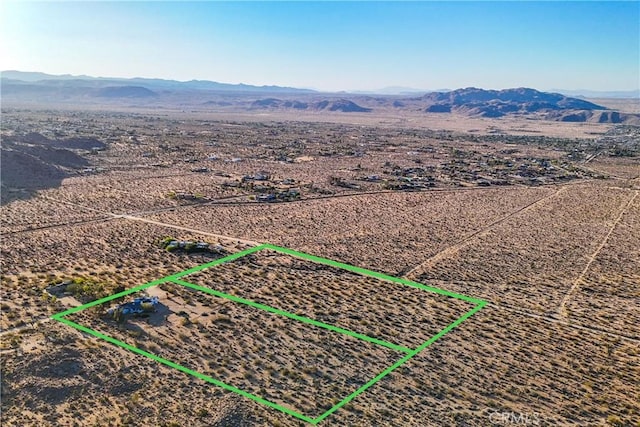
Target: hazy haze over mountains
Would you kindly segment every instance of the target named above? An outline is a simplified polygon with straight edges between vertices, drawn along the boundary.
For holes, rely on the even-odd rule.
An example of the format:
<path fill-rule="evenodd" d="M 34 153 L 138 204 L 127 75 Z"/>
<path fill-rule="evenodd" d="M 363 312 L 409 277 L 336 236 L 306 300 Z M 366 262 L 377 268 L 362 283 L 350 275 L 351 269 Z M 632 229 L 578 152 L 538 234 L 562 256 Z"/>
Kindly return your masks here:
<path fill-rule="evenodd" d="M 93 105 L 147 106 L 155 108 L 182 108 L 223 109 L 227 111 L 254 111 L 258 110 L 299 112 L 366 113 L 385 111 L 446 114 L 450 113 L 489 118 L 497 118 L 510 115 L 525 115 L 541 119 L 558 121 L 612 123 L 638 123 L 640 119 L 637 115 L 610 111 L 605 106 L 559 93 L 542 92 L 531 88 L 515 88 L 499 90 L 489 90 L 471 87 L 448 91 L 422 91 L 401 87 L 388 87 L 380 94 L 354 93 L 331 93 L 273 85 L 257 86 L 200 80 L 182 81 L 144 78 L 108 78 L 66 75 L 58 76 L 35 72 L 5 71 L 2 75 L 2 97 L 5 102 L 40 104 Z"/>
<path fill-rule="evenodd" d="M 123 78 L 80 76 L 66 75 L 54 75 L 38 72 L 24 72 L 12 70 L 2 71 L 3 85 L 22 82 L 35 84 L 43 86 L 57 82 L 61 85 L 76 86 L 104 87 L 115 84 L 120 85 L 146 85 L 158 89 L 182 89 L 209 90 L 256 91 L 279 92 L 310 93 L 315 91 L 308 89 L 301 89 L 271 85 L 259 86 L 240 84 L 219 83 L 214 81 L 200 80 L 181 81 L 165 79 L 143 78 L 139 77 L 133 78 Z"/>
<path fill-rule="evenodd" d="M 236 84 L 205 80 L 197 80 L 181 81 L 169 79 L 149 78 L 138 77 L 132 78 L 106 77 L 96 77 L 84 75 L 75 75 L 67 74 L 57 75 L 40 72 L 28 72 L 13 70 L 1 71 L 3 82 L 9 83 L 5 79 L 31 83 L 46 84 L 43 82 L 58 81 L 64 81 L 71 85 L 81 82 L 102 87 L 106 84 L 125 84 L 129 86 L 140 85 L 150 85 L 157 88 L 172 89 L 198 89 L 205 90 L 254 91 L 304 93 L 320 93 L 324 92 L 311 89 L 272 85 L 257 86 L 240 83 Z M 640 98 L 640 89 L 625 91 L 598 91 L 586 89 L 573 90 L 554 88 L 544 92 L 559 93 L 571 97 L 600 98 Z M 419 88 L 400 86 L 389 86 L 377 89 L 367 90 L 340 91 L 342 93 L 365 95 L 413 95 L 422 93 L 441 92 L 449 92 L 454 90 L 449 88 Z"/>

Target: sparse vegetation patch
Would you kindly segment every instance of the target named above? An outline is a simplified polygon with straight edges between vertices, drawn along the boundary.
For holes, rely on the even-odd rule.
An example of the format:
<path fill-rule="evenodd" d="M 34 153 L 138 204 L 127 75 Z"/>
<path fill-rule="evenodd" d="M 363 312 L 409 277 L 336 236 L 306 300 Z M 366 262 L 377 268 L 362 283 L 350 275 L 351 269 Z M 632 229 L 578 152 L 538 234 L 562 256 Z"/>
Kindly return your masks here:
<path fill-rule="evenodd" d="M 399 367 L 482 308 L 486 302 L 472 298 L 280 247 L 264 244 L 228 256 L 54 315 L 54 319 L 116 345 L 283 412 L 314 425 L 319 423 Z M 457 314 L 456 318 L 417 346 L 408 347 L 338 325 L 305 316 L 304 310 L 288 311 L 218 290 L 194 284 L 186 280 L 192 274 L 241 259 L 251 264 L 251 257 L 261 250 L 267 250 L 358 274 L 468 303 L 473 307 Z M 162 289 L 165 302 L 160 305 L 158 296 L 140 297 L 109 310 L 106 317 L 99 311 L 89 314 L 86 309 L 145 290 L 150 293 L 154 289 Z M 177 333 L 187 352 L 162 343 L 162 331 L 154 329 L 167 323 L 174 312 L 181 318 L 179 325 L 167 326 L 167 332 Z M 126 314 L 148 313 L 162 311 L 160 316 L 145 316 L 147 325 L 133 323 L 128 328 Z M 210 348 L 207 340 L 222 340 L 220 345 Z M 409 301 L 399 297 L 395 304 L 406 305 Z M 283 299 L 298 299 L 297 295 L 284 295 Z M 269 274 L 256 269 L 258 276 Z M 122 326 L 114 329 L 113 321 Z M 144 302 L 154 307 L 143 308 Z M 354 320 L 369 322 L 356 316 Z M 309 395 L 312 389 L 317 395 Z"/>

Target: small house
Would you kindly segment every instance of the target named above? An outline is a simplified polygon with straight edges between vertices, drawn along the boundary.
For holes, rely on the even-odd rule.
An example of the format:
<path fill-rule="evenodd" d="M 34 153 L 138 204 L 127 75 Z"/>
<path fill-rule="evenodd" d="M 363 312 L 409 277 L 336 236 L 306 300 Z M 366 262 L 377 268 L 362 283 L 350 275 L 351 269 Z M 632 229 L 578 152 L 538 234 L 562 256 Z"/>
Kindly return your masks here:
<path fill-rule="evenodd" d="M 275 194 L 269 193 L 271 194 L 258 194 L 256 198 L 258 202 L 271 202 L 276 200 L 276 198 Z"/>
<path fill-rule="evenodd" d="M 270 175 L 268 172 L 262 171 L 258 171 L 253 177 L 254 180 L 259 181 L 266 181 L 270 179 Z"/>
<path fill-rule="evenodd" d="M 124 315 L 133 314 L 140 314 L 150 311 L 149 307 L 151 307 L 153 311 L 155 311 L 155 307 L 159 302 L 159 298 L 156 296 L 152 297 L 140 297 L 136 298 L 132 301 L 121 304 L 116 307 L 112 308 L 108 310 L 108 314 L 113 314 L 117 311 Z"/>

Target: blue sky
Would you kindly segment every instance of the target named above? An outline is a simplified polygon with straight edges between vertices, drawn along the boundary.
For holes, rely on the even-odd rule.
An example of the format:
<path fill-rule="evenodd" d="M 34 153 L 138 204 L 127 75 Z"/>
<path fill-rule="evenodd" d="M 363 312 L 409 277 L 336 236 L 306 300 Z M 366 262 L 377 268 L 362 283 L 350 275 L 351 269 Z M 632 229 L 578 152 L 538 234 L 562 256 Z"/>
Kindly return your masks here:
<path fill-rule="evenodd" d="M 466 87 L 501 88 L 525 86 L 545 90 L 551 89 L 630 90 L 640 87 L 640 2 L 347 2 L 30 2 L 22 0 L 0 2 L 0 68 L 52 73 L 118 77 L 152 77 L 182 80 L 203 79 L 232 83 L 270 84 L 331 90 L 370 90 L 393 86 L 432 89 Z"/>

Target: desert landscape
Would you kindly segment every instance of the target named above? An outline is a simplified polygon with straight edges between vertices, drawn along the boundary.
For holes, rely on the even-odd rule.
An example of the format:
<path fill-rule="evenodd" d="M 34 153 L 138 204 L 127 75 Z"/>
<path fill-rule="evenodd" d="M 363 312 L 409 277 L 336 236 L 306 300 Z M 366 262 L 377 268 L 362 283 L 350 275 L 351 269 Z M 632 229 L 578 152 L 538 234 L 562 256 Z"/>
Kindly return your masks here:
<path fill-rule="evenodd" d="M 101 101 L 81 110 L 61 103 L 42 106 L 2 100 L 2 214 L 1 233 L 2 423 L 8 426 L 111 426 L 115 425 L 292 426 L 315 424 L 57 321 L 50 316 L 267 243 L 484 301 L 481 309 L 318 422 L 327 426 L 484 426 L 514 416 L 532 425 L 637 426 L 640 412 L 640 130 L 630 117 L 639 113 L 633 102 L 617 100 L 610 107 L 627 115 L 626 124 L 603 120 L 563 121 L 553 117 L 507 114 L 503 117 L 484 117 L 452 103 L 452 113 L 397 111 L 360 102 L 372 111 L 344 111 L 345 102 L 332 110 L 291 114 L 295 105 L 272 101 L 194 110 L 125 106 Z M 318 417 L 473 308 L 476 303 L 264 249 L 67 315 L 70 321 L 305 416 Z M 158 304 L 137 315 L 115 315 L 107 310 L 142 296 L 158 298 Z M 364 339 L 296 320 L 296 316 L 351 332 Z M 289 317 L 237 302 L 241 300 L 289 313 Z M 189 284 L 227 295 L 196 291 Z"/>
<path fill-rule="evenodd" d="M 640 2 L 636 1 L 60 1 L 12 0 L 0 2 L 0 423 L 1 427 L 640 427 Z"/>

